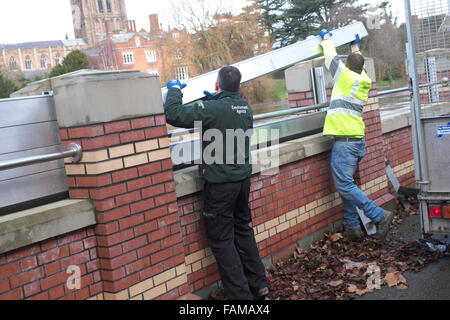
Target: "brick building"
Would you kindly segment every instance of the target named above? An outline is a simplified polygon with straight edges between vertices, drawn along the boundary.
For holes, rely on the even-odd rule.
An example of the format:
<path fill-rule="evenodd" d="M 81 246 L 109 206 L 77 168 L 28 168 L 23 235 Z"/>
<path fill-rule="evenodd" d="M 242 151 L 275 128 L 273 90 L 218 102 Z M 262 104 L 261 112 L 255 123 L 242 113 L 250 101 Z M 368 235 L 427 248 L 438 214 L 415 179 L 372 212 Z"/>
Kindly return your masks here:
<path fill-rule="evenodd" d="M 185 81 L 196 74 L 191 63 L 184 58 L 188 55 L 185 46 L 180 45 L 184 42 L 183 38 L 188 36 L 186 32 L 174 29 L 166 32 L 161 30 L 158 20 L 158 14 L 152 14 L 149 16 L 150 28 L 148 32 L 143 29 L 137 32 L 135 21 L 127 21 L 127 33 L 115 33 L 109 21 L 105 23 L 107 34 L 106 38 L 98 44 L 92 52 L 87 52 L 91 55 L 96 55 L 97 60 L 97 64 L 100 69 L 123 70 L 138 70 L 142 72 L 159 75 L 162 83 L 164 83 L 168 80 L 175 77 Z"/>

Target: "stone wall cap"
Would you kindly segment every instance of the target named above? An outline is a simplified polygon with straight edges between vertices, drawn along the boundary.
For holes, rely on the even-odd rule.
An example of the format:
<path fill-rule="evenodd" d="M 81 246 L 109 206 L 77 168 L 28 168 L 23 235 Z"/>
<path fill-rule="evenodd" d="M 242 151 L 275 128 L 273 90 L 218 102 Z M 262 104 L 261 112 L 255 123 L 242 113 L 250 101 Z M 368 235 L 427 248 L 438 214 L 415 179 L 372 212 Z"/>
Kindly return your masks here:
<path fill-rule="evenodd" d="M 91 201 L 86 199 L 67 199 L 41 206 L 2 216 L 0 216 L 0 254 L 30 245 L 51 238 L 87 227 L 96 224 L 95 211 Z"/>
<path fill-rule="evenodd" d="M 52 78 L 51 79 L 51 86 L 53 90 L 59 87 L 69 85 L 72 83 L 86 82 L 104 80 L 113 80 L 130 79 L 147 78 L 151 78 L 156 77 L 156 75 L 144 73 L 137 70 L 116 70 L 112 71 L 108 70 L 92 70 L 84 69 Z"/>

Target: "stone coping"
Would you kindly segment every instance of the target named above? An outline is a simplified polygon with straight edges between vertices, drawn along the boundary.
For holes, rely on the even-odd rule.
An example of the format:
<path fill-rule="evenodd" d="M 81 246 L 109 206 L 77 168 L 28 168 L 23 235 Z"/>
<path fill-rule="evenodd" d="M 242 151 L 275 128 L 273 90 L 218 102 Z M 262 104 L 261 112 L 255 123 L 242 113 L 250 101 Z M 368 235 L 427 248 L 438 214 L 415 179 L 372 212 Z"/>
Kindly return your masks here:
<path fill-rule="evenodd" d="M 38 242 L 74 231 L 96 224 L 95 210 L 90 200 L 84 199 L 67 199 L 11 214 L 0 216 L 0 254 L 30 245 Z"/>
<path fill-rule="evenodd" d="M 270 159 L 270 153 L 278 146 L 279 160 L 278 166 L 271 169 L 264 169 L 263 174 L 266 173 L 270 175 L 275 173 L 277 173 L 271 170 L 277 170 L 277 168 L 286 164 L 300 160 L 330 150 L 332 146 L 332 138 L 324 136 L 321 133 L 285 142 L 277 146 L 252 151 L 252 158 L 255 158 L 255 156 L 264 158 L 268 156 Z M 176 171 L 174 175 L 175 176 L 176 190 L 177 197 L 181 197 L 201 191 L 203 188 L 203 182 L 200 178 L 198 170 L 198 166 L 191 167 Z M 260 173 L 263 169 L 258 164 L 254 164 L 253 167 L 252 174 Z"/>
<path fill-rule="evenodd" d="M 164 113 L 159 77 L 134 70 L 124 71 L 81 70 L 66 74 L 60 76 L 31 83 L 26 87 L 12 94 L 11 97 L 38 96 L 44 91 L 53 92 L 57 120 L 60 128 L 79 126 L 136 118 Z"/>
<path fill-rule="evenodd" d="M 392 110 L 386 111 L 380 110 L 381 125 L 383 134 L 385 134 L 402 128 L 411 126 L 413 121 L 411 117 L 411 112 L 410 108 L 402 108 L 397 110 Z M 429 116 L 439 116 L 443 114 L 448 114 L 449 110 L 449 106 L 448 103 L 440 103 L 442 104 L 428 105 L 422 105 L 422 116 L 426 117 Z"/>
<path fill-rule="evenodd" d="M 319 133 L 314 135 L 285 142 L 279 145 L 279 157 L 280 161 L 279 166 L 281 166 L 331 150 L 332 144 L 332 138 L 323 135 Z M 177 170 L 174 174 L 175 178 L 177 197 L 182 197 L 203 190 L 203 182 L 200 178 L 198 170 L 198 166 Z M 410 109 L 401 109 L 396 112 L 392 112 L 381 114 L 381 122 L 383 134 L 397 130 L 411 125 Z M 273 149 L 273 147 L 269 147 L 264 149 L 252 151 L 252 158 L 257 154 L 267 154 L 267 150 Z M 252 175 L 261 172 L 261 168 L 257 165 L 253 166 Z"/>
<path fill-rule="evenodd" d="M 381 125 L 381 129 L 384 134 L 406 127 L 411 126 L 412 121 L 411 114 L 409 109 L 403 108 L 405 109 L 401 109 L 394 111 L 386 112 L 380 111 Z"/>

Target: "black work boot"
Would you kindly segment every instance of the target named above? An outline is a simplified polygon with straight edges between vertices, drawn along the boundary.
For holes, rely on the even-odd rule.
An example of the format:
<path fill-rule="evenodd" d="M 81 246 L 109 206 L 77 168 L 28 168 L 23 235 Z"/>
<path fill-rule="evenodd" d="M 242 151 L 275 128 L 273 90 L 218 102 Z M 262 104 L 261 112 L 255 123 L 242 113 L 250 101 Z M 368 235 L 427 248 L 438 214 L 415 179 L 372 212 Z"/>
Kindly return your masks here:
<path fill-rule="evenodd" d="M 383 218 L 377 223 L 375 224 L 377 228 L 377 230 L 374 236 L 376 239 L 380 240 L 384 240 L 386 237 L 389 230 L 389 227 L 394 217 L 394 213 L 390 211 L 385 210 Z"/>
<path fill-rule="evenodd" d="M 260 289 L 256 292 L 255 297 L 256 300 L 264 300 L 265 297 L 269 294 L 269 290 L 268 287 L 264 287 Z"/>
<path fill-rule="evenodd" d="M 364 235 L 362 231 L 360 226 L 356 226 L 358 227 L 346 227 L 345 230 L 344 235 L 352 241 L 355 242 L 362 242 Z"/>

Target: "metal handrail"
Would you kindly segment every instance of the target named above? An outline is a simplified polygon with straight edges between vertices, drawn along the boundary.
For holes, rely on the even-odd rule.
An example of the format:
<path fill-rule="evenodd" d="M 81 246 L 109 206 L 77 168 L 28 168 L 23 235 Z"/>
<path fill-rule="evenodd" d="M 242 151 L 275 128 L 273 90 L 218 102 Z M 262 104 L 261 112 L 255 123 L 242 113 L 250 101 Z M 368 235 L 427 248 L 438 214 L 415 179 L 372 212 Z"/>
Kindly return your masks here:
<path fill-rule="evenodd" d="M 255 115 L 252 120 L 260 120 L 270 118 L 294 114 L 301 112 L 319 109 L 328 107 L 330 103 L 321 103 L 323 104 L 319 104 L 302 107 L 293 108 L 286 110 L 275 111 L 273 112 L 263 114 Z"/>
<path fill-rule="evenodd" d="M 32 156 L 0 162 L 0 171 L 36 164 L 56 160 L 67 158 L 71 158 L 72 162 L 76 163 L 81 160 L 82 152 L 82 147 L 76 143 L 70 143 L 66 151 L 48 154 Z M 301 112 L 319 109 L 328 107 L 329 103 L 324 103 L 322 104 L 312 105 L 303 107 L 293 108 L 286 110 L 282 110 L 253 116 L 253 120 L 259 120 L 295 114 Z M 401 92 L 410 90 L 409 86 L 400 88 L 378 92 L 377 96 Z M 424 87 L 442 84 L 448 86 L 449 82 L 448 78 L 444 78 L 440 81 L 423 84 L 419 87 Z M 177 134 L 181 134 L 193 131 L 193 129 L 177 129 L 175 130 L 169 131 L 169 135 Z"/>
<path fill-rule="evenodd" d="M 47 154 L 32 156 L 11 160 L 5 161 L 0 163 L 0 171 L 5 170 L 26 166 L 35 164 L 45 162 L 67 158 L 71 158 L 72 162 L 75 163 L 79 162 L 81 160 L 82 152 L 82 148 L 79 144 L 75 143 L 70 143 L 66 151 L 59 152 L 55 153 Z"/>
<path fill-rule="evenodd" d="M 377 96 L 385 95 L 402 92 L 405 91 L 410 91 L 411 89 L 409 86 L 408 87 L 404 87 L 393 89 L 377 92 Z M 448 86 L 449 84 L 449 79 L 446 77 L 445 77 L 441 80 L 439 81 L 422 84 L 419 85 L 419 88 L 427 87 L 436 85 L 443 84 L 444 86 Z"/>
<path fill-rule="evenodd" d="M 320 104 L 307 106 L 295 108 L 291 108 L 287 110 L 282 110 L 261 114 L 253 116 L 253 120 L 259 120 L 295 114 L 301 112 L 307 111 L 329 107 L 329 103 Z M 408 86 L 409 87 L 404 87 L 388 90 L 383 91 L 379 91 L 376 96 L 380 96 L 385 95 L 406 91 L 410 91 L 412 89 Z M 168 132 L 169 136 L 176 136 L 195 132 L 194 129 L 189 129 L 179 128 L 177 129 L 171 130 Z M 420 88 L 442 84 L 445 86 L 449 86 L 449 79 L 446 77 L 439 81 L 422 84 L 419 86 Z"/>

